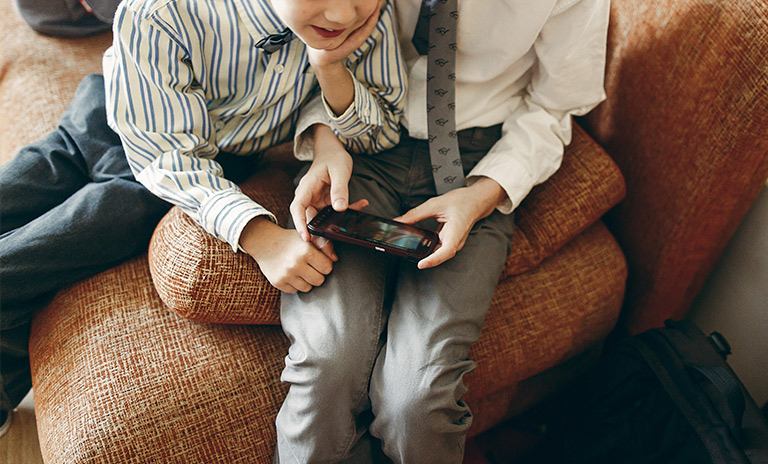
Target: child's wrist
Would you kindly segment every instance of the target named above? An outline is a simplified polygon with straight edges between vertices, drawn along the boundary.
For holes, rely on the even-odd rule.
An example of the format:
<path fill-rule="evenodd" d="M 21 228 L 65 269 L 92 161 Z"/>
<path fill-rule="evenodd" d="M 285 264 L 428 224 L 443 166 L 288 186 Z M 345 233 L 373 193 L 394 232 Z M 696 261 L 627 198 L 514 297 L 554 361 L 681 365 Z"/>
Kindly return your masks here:
<path fill-rule="evenodd" d="M 334 61 L 334 62 L 319 64 L 312 64 L 312 68 L 319 79 L 321 76 L 330 79 L 335 79 L 342 75 L 348 73 L 347 69 L 345 65 L 342 61 Z"/>
<path fill-rule="evenodd" d="M 481 200 L 482 206 L 481 216 L 484 217 L 488 215 L 494 211 L 498 205 L 502 203 L 507 198 L 506 191 L 494 180 L 488 177 L 480 177 L 470 188 L 474 189 L 477 194 L 477 198 Z"/>
<path fill-rule="evenodd" d="M 248 222 L 241 233 L 239 240 L 239 244 L 241 248 L 253 256 L 254 251 L 258 250 L 261 246 L 261 241 L 266 240 L 269 233 L 280 227 L 265 216 L 256 216 Z"/>
<path fill-rule="evenodd" d="M 329 147 L 333 148 L 336 145 L 341 145 L 336 135 L 330 127 L 324 124 L 317 123 L 313 127 L 314 151 L 314 159 L 321 157 L 328 152 Z"/>
<path fill-rule="evenodd" d="M 336 62 L 329 66 L 315 69 L 315 73 L 322 91 L 323 97 L 328 106 L 333 112 L 336 117 L 343 115 L 354 101 L 355 95 L 355 86 L 352 75 L 343 63 Z"/>

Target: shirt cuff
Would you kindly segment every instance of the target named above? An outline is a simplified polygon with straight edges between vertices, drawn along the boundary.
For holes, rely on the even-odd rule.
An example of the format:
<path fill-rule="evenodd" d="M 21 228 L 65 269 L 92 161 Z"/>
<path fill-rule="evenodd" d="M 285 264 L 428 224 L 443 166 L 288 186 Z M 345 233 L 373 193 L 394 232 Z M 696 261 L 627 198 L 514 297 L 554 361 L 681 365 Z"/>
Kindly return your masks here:
<path fill-rule="evenodd" d="M 294 137 L 294 154 L 297 159 L 303 161 L 312 161 L 314 152 L 314 139 L 312 126 L 316 124 L 323 124 L 331 127 L 331 122 L 324 106 L 324 99 L 319 95 L 309 102 L 302 108 L 298 119 Z"/>
<path fill-rule="evenodd" d="M 258 216 L 265 216 L 273 222 L 277 223 L 276 217 L 268 210 L 252 200 L 240 191 L 234 190 L 226 190 L 217 193 L 205 200 L 200 206 L 200 220 L 203 228 L 216 237 L 230 244 L 235 252 L 240 251 L 239 241 L 242 231 L 250 220 Z"/>
<path fill-rule="evenodd" d="M 332 126 L 337 134 L 348 139 L 356 138 L 363 134 L 367 133 L 369 126 L 383 126 L 383 120 L 378 101 L 358 79 L 348 70 L 352 76 L 354 87 L 354 97 L 353 102 L 342 115 L 336 116 L 323 97 L 323 104 L 330 119 Z"/>
<path fill-rule="evenodd" d="M 506 193 L 506 199 L 497 205 L 496 209 L 503 214 L 510 214 L 517 208 L 533 187 L 534 182 L 531 176 L 526 172 L 521 164 L 513 160 L 507 160 L 501 161 L 492 158 L 490 159 L 483 159 L 469 173 L 466 181 L 468 186 L 471 185 L 481 177 L 487 177 L 497 182 Z"/>

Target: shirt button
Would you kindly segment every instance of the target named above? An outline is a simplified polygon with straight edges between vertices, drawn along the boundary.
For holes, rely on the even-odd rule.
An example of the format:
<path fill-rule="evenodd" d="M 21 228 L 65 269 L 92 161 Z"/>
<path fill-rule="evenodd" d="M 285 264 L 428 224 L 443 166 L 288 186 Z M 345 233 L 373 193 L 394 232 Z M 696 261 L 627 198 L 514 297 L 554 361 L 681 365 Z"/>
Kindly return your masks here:
<path fill-rule="evenodd" d="M 278 64 L 274 67 L 274 71 L 277 73 L 281 73 L 284 71 L 284 67 L 282 64 Z"/>
<path fill-rule="evenodd" d="M 370 109 L 366 107 L 363 111 L 363 115 L 366 117 L 369 117 L 370 115 Z"/>
<path fill-rule="evenodd" d="M 219 120 L 219 121 L 214 122 L 214 128 L 218 130 L 221 130 L 225 125 L 225 123 L 224 122 Z"/>

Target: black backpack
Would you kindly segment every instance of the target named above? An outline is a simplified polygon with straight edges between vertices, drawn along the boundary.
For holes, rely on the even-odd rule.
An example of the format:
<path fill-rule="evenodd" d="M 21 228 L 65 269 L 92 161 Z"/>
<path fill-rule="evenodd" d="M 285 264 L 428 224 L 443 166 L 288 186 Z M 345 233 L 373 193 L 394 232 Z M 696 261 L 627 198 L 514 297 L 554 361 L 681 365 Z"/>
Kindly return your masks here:
<path fill-rule="evenodd" d="M 622 339 L 606 350 L 599 362 L 562 395 L 550 404 L 550 419 L 546 425 L 546 433 L 535 453 L 523 461 L 532 463 L 585 464 L 657 463 L 664 464 L 768 464 L 768 424 L 765 417 L 725 360 L 731 350 L 724 338 L 716 332 L 707 337 L 692 323 L 684 321 L 667 321 L 665 327 L 650 330 L 635 336 Z"/>

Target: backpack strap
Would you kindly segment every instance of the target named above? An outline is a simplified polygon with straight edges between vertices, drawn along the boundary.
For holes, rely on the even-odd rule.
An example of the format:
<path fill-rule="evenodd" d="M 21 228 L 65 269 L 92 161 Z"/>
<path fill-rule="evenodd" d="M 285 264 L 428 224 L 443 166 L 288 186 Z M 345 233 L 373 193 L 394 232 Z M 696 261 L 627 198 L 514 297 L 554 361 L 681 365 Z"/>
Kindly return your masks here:
<path fill-rule="evenodd" d="M 714 332 L 709 336 L 705 336 L 697 326 L 686 320 L 677 321 L 667 320 L 665 324 L 665 328 L 657 329 L 657 333 L 665 338 L 671 347 L 676 350 L 694 378 L 708 381 L 713 388 L 706 388 L 708 395 L 737 440 L 741 440 L 742 420 L 746 404 L 743 390 L 735 375 L 726 363 L 726 358 L 730 351 L 730 346 L 721 334 Z"/>
<path fill-rule="evenodd" d="M 736 380 L 726 368 L 722 366 L 701 366 L 689 363 L 687 367 L 695 373 L 697 373 L 709 381 L 717 393 L 717 397 L 712 399 L 717 404 L 726 406 L 719 408 L 724 420 L 731 430 L 737 440 L 741 439 L 742 420 L 745 409 L 745 400 L 741 388 Z"/>

